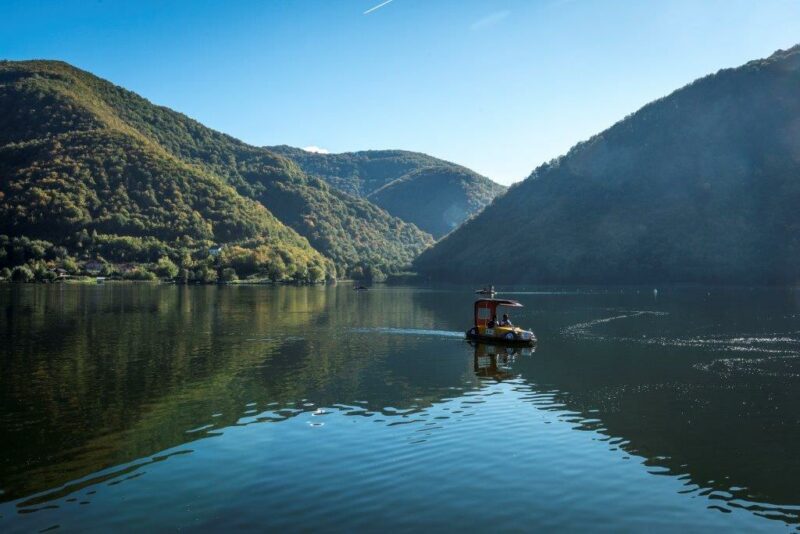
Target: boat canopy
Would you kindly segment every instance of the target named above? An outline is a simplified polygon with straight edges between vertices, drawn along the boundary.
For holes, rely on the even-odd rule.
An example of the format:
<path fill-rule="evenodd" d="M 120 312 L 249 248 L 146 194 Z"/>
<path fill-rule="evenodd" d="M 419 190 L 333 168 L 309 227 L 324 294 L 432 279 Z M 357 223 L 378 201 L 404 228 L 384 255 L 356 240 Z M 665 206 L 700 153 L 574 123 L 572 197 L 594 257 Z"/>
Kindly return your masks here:
<path fill-rule="evenodd" d="M 513 300 L 488 298 L 484 299 L 479 299 L 475 301 L 474 310 L 474 323 L 475 327 L 482 326 L 486 327 L 488 322 L 496 315 L 496 311 L 499 306 L 514 307 L 524 307 L 521 303 Z"/>

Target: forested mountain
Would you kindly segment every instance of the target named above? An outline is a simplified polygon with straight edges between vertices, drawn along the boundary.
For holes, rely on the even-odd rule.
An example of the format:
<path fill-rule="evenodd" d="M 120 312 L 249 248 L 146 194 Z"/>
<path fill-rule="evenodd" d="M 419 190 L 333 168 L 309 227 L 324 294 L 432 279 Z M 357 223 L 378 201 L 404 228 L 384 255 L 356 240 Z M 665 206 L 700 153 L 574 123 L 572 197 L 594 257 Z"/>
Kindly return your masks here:
<path fill-rule="evenodd" d="M 502 283 L 517 282 L 622 282 L 797 283 L 800 279 L 800 80 L 800 50 L 799 46 L 737 68 L 718 71 L 646 106 L 600 134 L 572 148 L 567 155 L 543 165 L 474 218 L 417 258 L 416 268 L 429 277 Z"/>
<path fill-rule="evenodd" d="M 310 175 L 320 177 L 338 189 L 355 196 L 366 197 L 376 190 L 410 172 L 423 168 L 455 164 L 420 153 L 400 150 L 372 150 L 334 154 L 311 152 L 298 148 L 283 145 L 267 147 L 269 150 L 287 157 L 297 163 L 304 172 Z"/>
<path fill-rule="evenodd" d="M 368 202 L 336 191 L 317 178 L 310 178 L 288 159 L 212 130 L 179 113 L 153 104 L 133 93 L 61 62 L 39 61 L 13 62 L 0 62 L 0 168 L 2 172 L 0 218 L 0 233 L 13 237 L 44 239 L 73 253 L 103 254 L 103 258 L 145 262 L 162 253 L 178 259 L 187 249 L 200 250 L 212 242 L 238 244 L 227 252 L 241 256 L 239 264 L 275 265 L 296 278 L 328 276 L 396 271 L 409 263 L 418 252 L 433 241 L 429 235 L 389 214 Z M 334 261 L 325 260 L 307 242 Z M 238 248 L 257 251 L 249 255 Z M 125 253 L 123 243 L 134 251 Z"/>
<path fill-rule="evenodd" d="M 119 262 L 154 262 L 164 256 L 186 267 L 199 267 L 192 260 L 205 258 L 209 248 L 214 242 L 232 244 L 230 261 L 245 274 L 244 262 L 252 265 L 252 272 L 263 268 L 279 280 L 287 276 L 303 280 L 315 280 L 334 275 L 332 264 L 310 246 L 307 240 L 280 222 L 265 207 L 239 194 L 220 177 L 174 156 L 125 122 L 87 84 L 92 78 L 64 64 L 48 62 L 0 63 L 0 235 L 0 263 L 11 266 L 50 260 L 69 266 L 76 259 L 102 259 Z"/>
<path fill-rule="evenodd" d="M 397 150 L 375 150 L 335 154 L 312 153 L 301 149 L 283 145 L 268 148 L 295 161 L 306 174 L 323 179 L 339 190 L 368 199 L 392 214 L 414 224 L 437 238 L 449 232 L 490 203 L 497 195 L 505 191 L 505 187 L 464 167 L 420 153 Z"/>
<path fill-rule="evenodd" d="M 412 171 L 372 192 L 367 198 L 390 213 L 404 220 L 412 222 L 438 239 L 456 228 L 473 215 L 479 212 L 499 194 L 505 191 L 504 187 L 459 166 L 426 167 Z"/>

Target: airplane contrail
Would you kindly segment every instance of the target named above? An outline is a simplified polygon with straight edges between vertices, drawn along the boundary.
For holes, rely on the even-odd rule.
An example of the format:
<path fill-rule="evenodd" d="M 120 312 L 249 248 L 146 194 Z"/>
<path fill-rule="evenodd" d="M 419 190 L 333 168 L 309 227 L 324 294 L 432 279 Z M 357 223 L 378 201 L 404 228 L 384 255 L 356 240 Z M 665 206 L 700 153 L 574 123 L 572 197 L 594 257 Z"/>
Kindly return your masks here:
<path fill-rule="evenodd" d="M 367 10 L 362 15 L 366 15 L 388 4 L 392 2 L 394 0 L 387 0 Z"/>

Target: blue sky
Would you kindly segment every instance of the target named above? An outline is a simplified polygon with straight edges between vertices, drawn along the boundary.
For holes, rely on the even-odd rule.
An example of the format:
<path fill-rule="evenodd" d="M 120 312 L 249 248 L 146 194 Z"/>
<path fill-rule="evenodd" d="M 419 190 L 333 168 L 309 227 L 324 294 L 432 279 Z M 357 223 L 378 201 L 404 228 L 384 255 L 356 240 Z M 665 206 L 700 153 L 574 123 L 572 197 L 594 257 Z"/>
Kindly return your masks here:
<path fill-rule="evenodd" d="M 754 59 L 800 42 L 800 0 L 675 0 L 671 1 L 575 0 L 394 0 L 364 15 L 383 0 L 142 1 L 0 0 L 0 59 L 62 59 L 211 126 L 255 145 L 317 146 L 334 152 L 386 148 L 417 150 L 466 165 L 504 184 L 523 179 L 538 165 L 567 151 L 572 145 L 600 131 L 647 103 L 701 76 Z"/>

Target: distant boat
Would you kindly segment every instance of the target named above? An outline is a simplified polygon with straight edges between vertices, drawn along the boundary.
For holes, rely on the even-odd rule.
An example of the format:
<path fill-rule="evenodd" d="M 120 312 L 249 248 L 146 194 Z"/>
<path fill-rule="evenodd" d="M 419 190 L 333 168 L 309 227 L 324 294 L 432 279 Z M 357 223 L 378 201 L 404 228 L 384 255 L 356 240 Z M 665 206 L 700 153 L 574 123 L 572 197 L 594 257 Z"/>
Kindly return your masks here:
<path fill-rule="evenodd" d="M 353 290 L 358 291 L 365 291 L 369 289 L 365 286 L 361 285 L 355 285 L 353 288 Z"/>
<path fill-rule="evenodd" d="M 496 294 L 496 292 L 494 287 L 492 284 L 492 286 L 481 288 L 483 289 L 477 290 L 475 292 L 476 294 L 492 296 Z"/>

